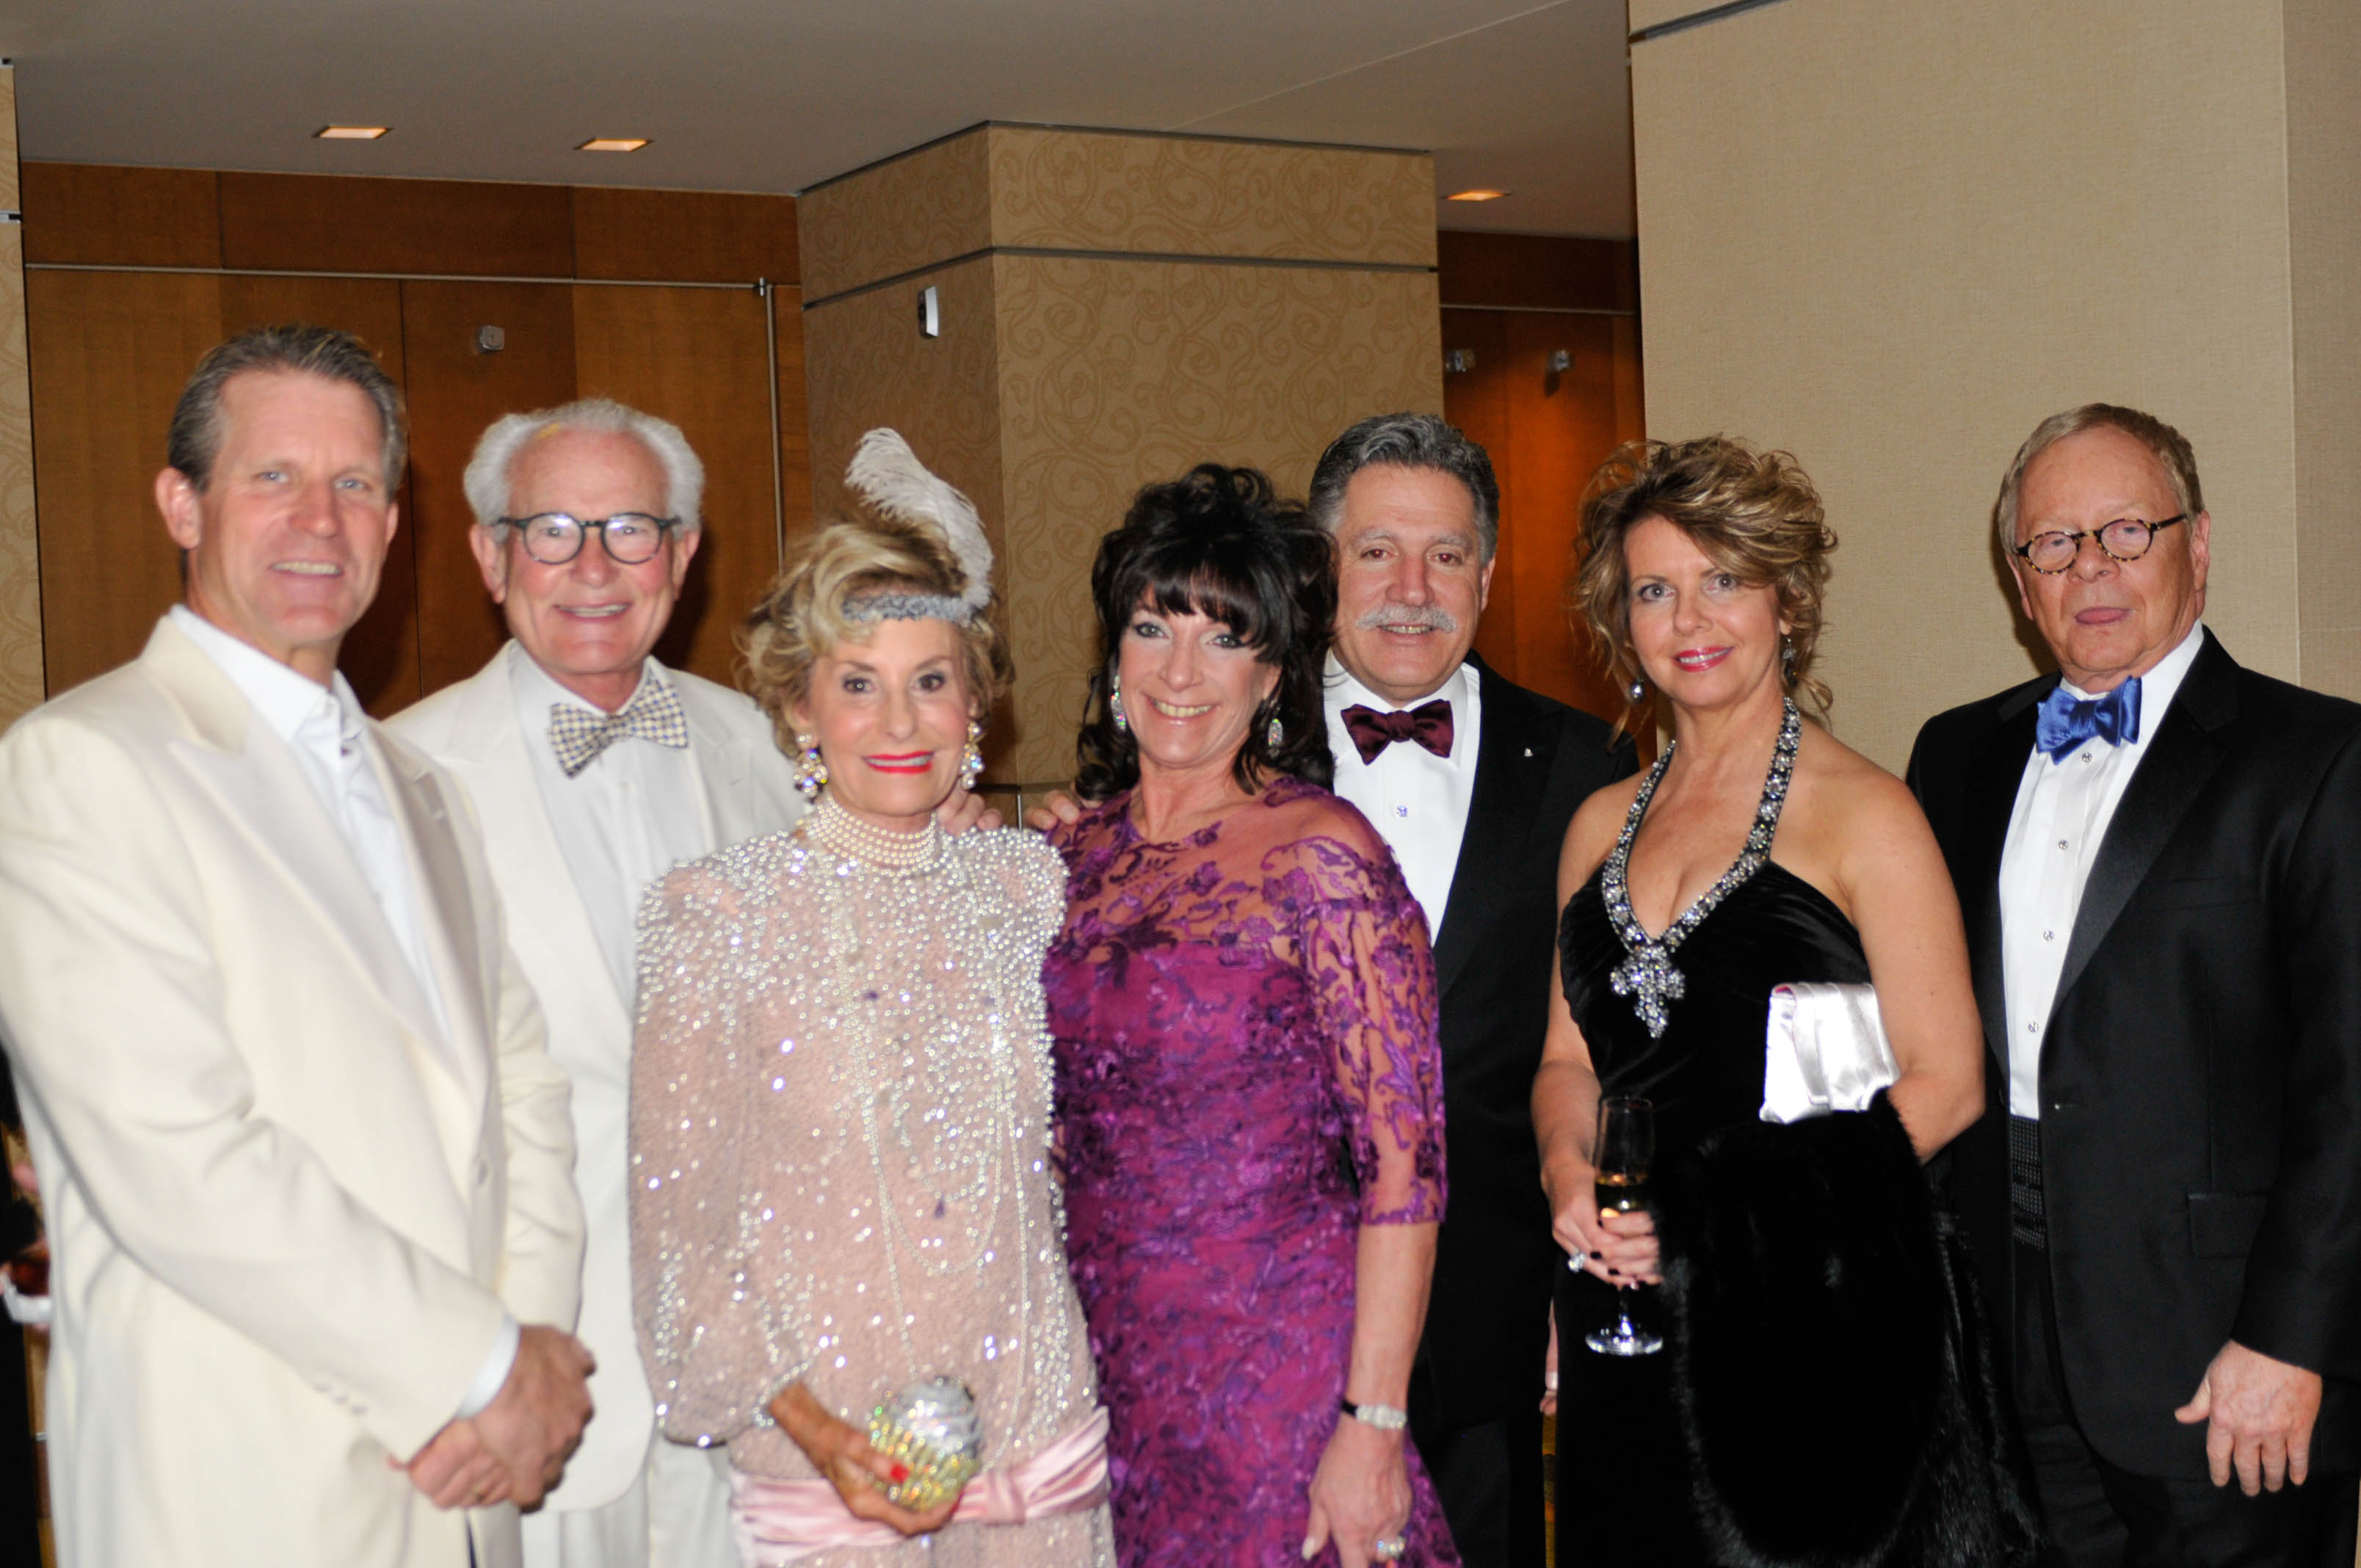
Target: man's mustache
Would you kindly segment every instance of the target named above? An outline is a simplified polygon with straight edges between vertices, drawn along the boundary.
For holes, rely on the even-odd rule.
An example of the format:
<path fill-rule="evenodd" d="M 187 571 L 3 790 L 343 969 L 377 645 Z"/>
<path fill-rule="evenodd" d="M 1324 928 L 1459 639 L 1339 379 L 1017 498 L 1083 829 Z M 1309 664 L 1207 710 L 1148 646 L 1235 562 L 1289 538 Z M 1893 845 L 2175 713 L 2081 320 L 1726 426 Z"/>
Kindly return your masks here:
<path fill-rule="evenodd" d="M 1373 630 L 1389 627 L 1421 626 L 1444 632 L 1455 632 L 1460 629 L 1456 618 L 1442 606 L 1430 604 L 1417 607 L 1388 605 L 1376 608 L 1358 618 L 1354 624 L 1356 630 Z"/>

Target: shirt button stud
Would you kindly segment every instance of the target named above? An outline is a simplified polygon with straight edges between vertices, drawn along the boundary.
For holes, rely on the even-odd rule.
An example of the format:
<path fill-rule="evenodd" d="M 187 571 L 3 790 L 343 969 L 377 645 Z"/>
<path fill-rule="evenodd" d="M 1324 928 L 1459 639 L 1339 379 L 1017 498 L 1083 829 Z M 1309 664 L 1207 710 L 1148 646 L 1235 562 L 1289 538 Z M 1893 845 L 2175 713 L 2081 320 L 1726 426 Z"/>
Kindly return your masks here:
<path fill-rule="evenodd" d="M 2043 937 L 2046 941 L 2054 939 L 2054 931 L 2048 931 L 2047 930 L 2043 932 Z"/>

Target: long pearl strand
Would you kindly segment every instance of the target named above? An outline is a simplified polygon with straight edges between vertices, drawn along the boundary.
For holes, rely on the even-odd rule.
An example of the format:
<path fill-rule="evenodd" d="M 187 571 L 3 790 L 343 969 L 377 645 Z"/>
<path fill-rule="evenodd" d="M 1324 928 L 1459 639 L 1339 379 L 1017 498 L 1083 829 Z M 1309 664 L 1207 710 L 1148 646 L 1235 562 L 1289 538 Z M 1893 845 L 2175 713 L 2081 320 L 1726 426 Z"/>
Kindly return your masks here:
<path fill-rule="evenodd" d="M 931 815 L 923 828 L 914 833 L 900 833 L 873 825 L 838 804 L 832 792 L 823 790 L 818 802 L 803 825 L 815 842 L 840 855 L 883 872 L 907 874 L 933 866 L 942 853 L 943 833 Z"/>

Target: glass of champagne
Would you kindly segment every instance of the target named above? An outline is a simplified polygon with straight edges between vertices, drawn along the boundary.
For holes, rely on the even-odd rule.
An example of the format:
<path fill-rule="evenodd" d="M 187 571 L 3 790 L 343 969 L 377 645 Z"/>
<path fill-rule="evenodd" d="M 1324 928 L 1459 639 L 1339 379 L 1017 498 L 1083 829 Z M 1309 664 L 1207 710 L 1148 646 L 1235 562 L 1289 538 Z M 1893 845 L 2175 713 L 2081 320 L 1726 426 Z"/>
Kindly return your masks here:
<path fill-rule="evenodd" d="M 1647 1208 L 1647 1179 L 1653 1155 L 1654 1131 L 1652 1102 L 1642 1098 L 1609 1096 L 1600 1099 L 1593 1159 L 1598 1202 L 1602 1212 L 1635 1213 Z M 1662 1337 L 1634 1322 L 1631 1310 L 1631 1292 L 1639 1286 L 1628 1283 L 1617 1289 L 1618 1321 L 1587 1333 L 1585 1343 L 1593 1353 L 1625 1357 L 1653 1354 L 1663 1349 Z"/>

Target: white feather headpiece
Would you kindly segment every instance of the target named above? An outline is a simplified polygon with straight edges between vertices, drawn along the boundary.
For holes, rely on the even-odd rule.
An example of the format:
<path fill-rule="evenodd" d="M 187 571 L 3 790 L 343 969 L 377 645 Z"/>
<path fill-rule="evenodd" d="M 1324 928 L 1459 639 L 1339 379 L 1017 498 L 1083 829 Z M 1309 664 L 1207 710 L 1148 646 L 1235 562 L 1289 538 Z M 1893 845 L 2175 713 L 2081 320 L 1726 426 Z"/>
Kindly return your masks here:
<path fill-rule="evenodd" d="M 869 617 L 900 618 L 951 612 L 947 619 L 969 620 L 991 599 L 993 555 L 979 514 L 968 498 L 922 466 L 901 433 L 882 426 L 863 434 L 846 470 L 846 486 L 882 516 L 932 530 L 945 540 L 965 579 L 960 597 L 937 609 L 917 602 L 931 596 L 890 596 L 878 598 Z"/>

